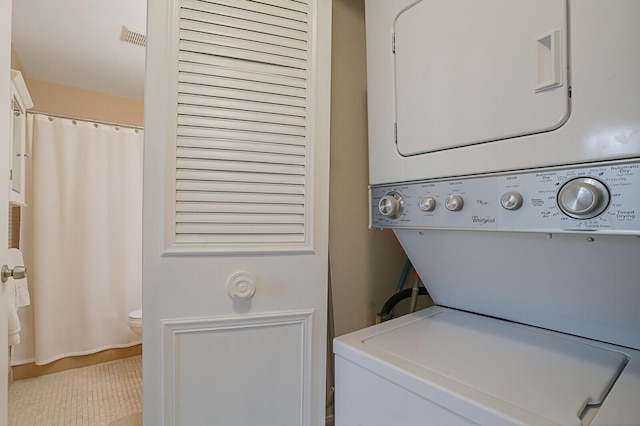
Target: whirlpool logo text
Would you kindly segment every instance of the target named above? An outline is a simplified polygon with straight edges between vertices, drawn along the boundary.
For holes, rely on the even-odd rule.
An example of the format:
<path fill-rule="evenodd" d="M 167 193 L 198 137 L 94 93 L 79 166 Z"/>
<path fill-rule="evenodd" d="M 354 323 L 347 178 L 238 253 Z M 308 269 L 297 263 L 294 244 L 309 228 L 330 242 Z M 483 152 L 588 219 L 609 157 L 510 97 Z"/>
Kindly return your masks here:
<path fill-rule="evenodd" d="M 495 217 L 486 217 L 472 216 L 472 221 L 473 223 L 482 224 L 484 225 L 485 224 L 495 223 L 496 220 Z"/>

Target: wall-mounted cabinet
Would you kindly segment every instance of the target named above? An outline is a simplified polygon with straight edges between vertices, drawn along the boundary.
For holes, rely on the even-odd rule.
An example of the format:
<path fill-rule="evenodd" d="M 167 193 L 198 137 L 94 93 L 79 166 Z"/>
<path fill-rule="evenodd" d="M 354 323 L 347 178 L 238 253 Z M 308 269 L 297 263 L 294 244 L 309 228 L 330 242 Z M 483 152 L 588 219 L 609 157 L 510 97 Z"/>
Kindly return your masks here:
<path fill-rule="evenodd" d="M 11 109 L 10 132 L 10 181 L 9 179 L 10 193 L 9 199 L 10 203 L 25 206 L 25 172 L 27 155 L 26 150 L 27 123 L 26 116 L 26 110 L 34 106 L 21 73 L 15 70 L 11 70 Z"/>

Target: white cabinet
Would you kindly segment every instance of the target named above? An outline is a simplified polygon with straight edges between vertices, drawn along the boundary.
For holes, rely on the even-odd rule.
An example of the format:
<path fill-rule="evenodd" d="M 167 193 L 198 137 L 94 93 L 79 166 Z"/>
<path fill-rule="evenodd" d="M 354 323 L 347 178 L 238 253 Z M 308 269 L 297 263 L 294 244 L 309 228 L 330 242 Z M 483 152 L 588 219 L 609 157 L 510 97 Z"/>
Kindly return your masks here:
<path fill-rule="evenodd" d="M 10 183 L 9 201 L 14 204 L 25 205 L 25 164 L 27 156 L 26 153 L 26 110 L 32 107 L 33 103 L 30 96 L 23 78 L 20 72 L 15 70 L 11 70 L 11 96 L 10 145 Z"/>

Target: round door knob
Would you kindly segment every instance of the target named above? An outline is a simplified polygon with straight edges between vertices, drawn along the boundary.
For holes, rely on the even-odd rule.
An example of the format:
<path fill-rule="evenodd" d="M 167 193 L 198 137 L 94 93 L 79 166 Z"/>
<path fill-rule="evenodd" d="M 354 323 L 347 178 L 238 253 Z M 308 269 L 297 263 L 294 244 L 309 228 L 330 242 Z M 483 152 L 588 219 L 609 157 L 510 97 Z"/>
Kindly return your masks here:
<path fill-rule="evenodd" d="M 563 185 L 558 193 L 557 199 L 559 207 L 564 214 L 576 219 L 590 219 L 596 217 L 606 210 L 609 204 L 610 197 L 608 189 L 603 183 L 598 180 L 593 178 L 584 177 L 573 179 Z"/>
<path fill-rule="evenodd" d="M 447 198 L 447 199 L 445 203 L 445 207 L 450 211 L 461 211 L 464 205 L 464 201 L 462 197 L 458 195 L 452 195 Z"/>
<path fill-rule="evenodd" d="M 12 269 L 9 268 L 8 265 L 3 265 L 0 272 L 0 278 L 2 283 L 8 282 L 8 278 L 12 278 L 16 280 L 26 278 L 26 268 L 23 266 L 16 266 Z"/>
<path fill-rule="evenodd" d="M 501 198 L 501 203 L 502 207 L 508 210 L 518 210 L 523 204 L 523 198 L 521 194 L 517 192 L 509 192 L 504 194 Z"/>
<path fill-rule="evenodd" d="M 228 294 L 232 299 L 241 300 L 246 300 L 251 298 L 255 294 L 256 288 L 255 284 L 256 280 L 254 276 L 248 272 L 238 272 L 231 276 L 228 281 L 227 286 Z"/>
<path fill-rule="evenodd" d="M 422 211 L 426 212 L 430 212 L 434 210 L 436 206 L 436 200 L 432 197 L 425 197 L 420 200 L 419 207 Z"/>
<path fill-rule="evenodd" d="M 395 219 L 401 216 L 404 208 L 404 201 L 402 197 L 399 193 L 395 192 L 389 192 L 383 196 L 380 200 L 378 204 L 378 208 L 380 212 L 383 216 Z"/>

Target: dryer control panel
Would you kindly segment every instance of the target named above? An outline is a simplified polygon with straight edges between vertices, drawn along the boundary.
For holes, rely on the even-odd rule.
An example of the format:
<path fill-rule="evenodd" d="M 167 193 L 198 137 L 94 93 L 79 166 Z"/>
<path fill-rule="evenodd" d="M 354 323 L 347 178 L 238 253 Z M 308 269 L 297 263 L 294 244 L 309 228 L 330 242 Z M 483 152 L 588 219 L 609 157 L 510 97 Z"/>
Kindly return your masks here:
<path fill-rule="evenodd" d="M 541 232 L 603 232 L 613 234 L 640 234 L 640 161 L 596 163 L 582 166 L 549 168 L 467 177 L 432 180 L 370 187 L 371 228 L 409 228 L 466 229 Z"/>

